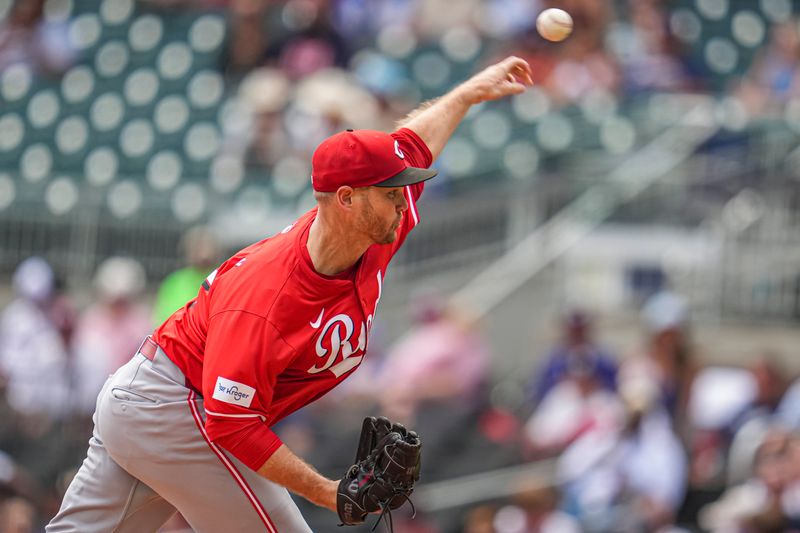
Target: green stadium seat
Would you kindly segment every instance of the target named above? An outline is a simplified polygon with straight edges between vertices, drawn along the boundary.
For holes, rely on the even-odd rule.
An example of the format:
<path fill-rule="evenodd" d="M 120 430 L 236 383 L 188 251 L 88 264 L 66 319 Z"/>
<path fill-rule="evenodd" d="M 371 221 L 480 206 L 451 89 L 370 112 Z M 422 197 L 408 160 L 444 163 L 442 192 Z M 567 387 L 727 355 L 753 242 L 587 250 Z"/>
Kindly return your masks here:
<path fill-rule="evenodd" d="M 748 48 L 754 48 L 760 46 L 764 41 L 766 34 L 766 26 L 762 18 L 754 12 L 749 10 L 743 10 L 737 12 L 732 18 L 732 23 L 731 32 L 736 42 L 741 46 Z"/>
<path fill-rule="evenodd" d="M 221 48 L 224 42 L 226 31 L 224 15 L 212 13 L 199 16 L 192 24 L 189 30 L 188 38 L 188 42 L 193 50 L 198 54 L 216 54 Z"/>
<path fill-rule="evenodd" d="M 62 104 L 55 89 L 49 88 L 44 88 L 32 96 L 28 103 L 25 116 L 30 127 L 36 130 L 45 130 L 43 137 L 51 137 L 51 129 L 55 125 L 62 114 Z"/>
<path fill-rule="evenodd" d="M 49 211 L 55 216 L 59 216 L 67 214 L 77 205 L 79 198 L 79 190 L 73 178 L 63 175 L 56 178 L 46 186 L 44 198 Z"/>
<path fill-rule="evenodd" d="M 215 158 L 210 168 L 209 180 L 209 184 L 216 193 L 226 195 L 236 191 L 242 184 L 244 179 L 245 173 L 244 163 L 241 157 L 231 154 L 222 153 Z"/>
<path fill-rule="evenodd" d="M 184 97 L 180 95 L 172 94 L 160 99 L 153 109 L 153 120 L 159 133 L 166 135 L 182 131 L 185 127 L 189 119 L 190 113 L 189 105 Z"/>
<path fill-rule="evenodd" d="M 190 73 L 194 57 L 190 48 L 184 41 L 173 41 L 164 46 L 159 53 L 156 62 L 159 74 L 165 80 L 175 82 L 182 80 Z"/>
<path fill-rule="evenodd" d="M 206 189 L 198 183 L 186 183 L 178 186 L 172 194 L 171 201 L 171 210 L 175 218 L 180 222 L 185 224 L 194 223 L 205 214 L 208 206 L 207 195 Z"/>
<path fill-rule="evenodd" d="M 0 114 L 0 158 L 5 164 L 5 168 L 15 165 L 16 161 L 24 146 L 26 139 L 26 125 L 22 116 L 15 112 Z"/>
<path fill-rule="evenodd" d="M 142 205 L 143 197 L 141 186 L 136 182 L 130 179 L 125 179 L 115 183 L 110 187 L 106 196 L 106 204 L 111 215 L 117 218 L 122 219 L 129 218 L 139 211 Z"/>
<path fill-rule="evenodd" d="M 14 201 L 17 195 L 17 187 L 14 180 L 9 173 L 4 172 L 0 172 L 0 211 L 7 209 Z"/>
<path fill-rule="evenodd" d="M 451 84 L 452 73 L 451 72 L 452 68 L 451 64 L 443 54 L 436 49 L 429 49 L 421 52 L 415 55 L 411 62 L 411 71 L 415 82 L 419 85 L 425 99 L 438 95 Z"/>
<path fill-rule="evenodd" d="M 225 83 L 221 75 L 217 72 L 210 70 L 202 70 L 193 75 L 189 83 L 187 89 L 187 95 L 194 109 L 203 110 L 214 108 L 220 104 L 225 93 Z"/>
<path fill-rule="evenodd" d="M 164 25 L 161 17 L 150 13 L 138 16 L 131 25 L 128 31 L 128 43 L 133 53 L 140 54 L 145 54 L 154 51 L 160 43 L 164 33 Z"/>
<path fill-rule="evenodd" d="M 770 23 L 777 24 L 788 21 L 792 15 L 792 0 L 760 0 L 759 5 L 760 11 Z"/>
<path fill-rule="evenodd" d="M 149 110 L 158 96 L 160 87 L 160 81 L 158 76 L 152 68 L 140 68 L 128 75 L 124 82 L 124 94 L 126 102 L 129 107 L 138 108 L 145 107 Z"/>
<path fill-rule="evenodd" d="M 70 42 L 75 49 L 86 53 L 94 49 L 101 37 L 103 30 L 99 17 L 94 13 L 90 12 L 86 12 L 75 17 L 70 24 L 68 32 L 68 37 Z"/>
<path fill-rule="evenodd" d="M 0 97 L 2 97 L 2 109 L 7 111 L 16 110 L 26 105 L 31 93 L 35 91 L 34 81 L 34 77 L 32 72 L 28 66 L 23 64 L 13 64 L 4 69 L 0 76 Z"/>
<path fill-rule="evenodd" d="M 444 149 L 441 155 L 440 163 L 442 168 L 448 175 L 454 179 L 458 179 L 468 175 L 474 171 L 478 164 L 478 159 L 477 150 L 473 142 L 466 135 L 454 135 Z"/>
<path fill-rule="evenodd" d="M 533 142 L 525 139 L 520 139 L 511 142 L 504 148 L 502 160 L 504 169 L 512 178 L 524 181 L 535 180 L 539 167 L 541 156 L 539 151 Z"/>
<path fill-rule="evenodd" d="M 626 118 L 621 116 L 615 116 L 606 120 L 601 126 L 599 133 L 599 140 L 605 150 L 612 154 L 625 154 L 631 151 L 636 144 L 637 136 L 636 130 L 632 122 Z"/>
<path fill-rule="evenodd" d="M 92 104 L 90 109 L 89 118 L 96 133 L 105 134 L 110 131 L 117 130 L 121 125 L 126 116 L 126 106 L 121 96 L 115 92 L 106 92 L 98 97 Z"/>
<path fill-rule="evenodd" d="M 271 174 L 272 190 L 277 197 L 286 200 L 294 200 L 309 187 L 311 171 L 308 161 L 292 155 L 281 158 L 274 166 Z"/>
<path fill-rule="evenodd" d="M 122 77 L 128 68 L 130 57 L 130 52 L 125 42 L 120 40 L 112 40 L 100 46 L 94 58 L 94 68 L 98 75 L 104 78 L 118 79 Z"/>
<path fill-rule="evenodd" d="M 536 137 L 537 145 L 547 152 L 562 152 L 571 146 L 575 137 L 575 129 L 569 119 L 559 112 L 551 112 L 541 118 L 537 124 L 536 133 Z"/>
<path fill-rule="evenodd" d="M 138 118 L 127 122 L 120 131 L 118 144 L 121 156 L 121 169 L 125 174 L 134 175 L 141 175 L 156 147 L 156 137 L 152 123 L 148 119 Z"/>
<path fill-rule="evenodd" d="M 73 112 L 86 112 L 90 106 L 95 89 L 95 76 L 92 70 L 86 65 L 79 65 L 70 69 L 63 77 L 61 83 L 61 96 L 65 105 Z"/>
<path fill-rule="evenodd" d="M 470 126 L 471 136 L 475 143 L 482 148 L 491 150 L 495 149 L 499 149 L 507 143 L 511 137 L 512 133 L 510 121 L 505 114 L 492 108 L 487 108 L 472 118 Z"/>
<path fill-rule="evenodd" d="M 713 37 L 705 43 L 703 54 L 705 62 L 713 73 L 721 76 L 725 76 L 734 73 L 740 64 L 740 57 L 739 50 L 732 41 L 724 37 Z"/>
<path fill-rule="evenodd" d="M 153 156 L 148 163 L 146 173 L 147 181 L 152 189 L 159 191 L 165 191 L 173 189 L 181 179 L 183 171 L 183 160 L 177 152 L 169 150 L 162 150 Z"/>
<path fill-rule="evenodd" d="M 50 178 L 53 165 L 53 155 L 52 151 L 48 145 L 41 143 L 35 143 L 26 147 L 22 153 L 19 162 L 19 171 L 22 178 L 30 182 L 40 182 Z"/>
<path fill-rule="evenodd" d="M 85 159 L 83 171 L 86 181 L 93 186 L 106 186 L 116 179 L 119 168 L 119 154 L 112 146 L 99 146 L 92 149 Z"/>

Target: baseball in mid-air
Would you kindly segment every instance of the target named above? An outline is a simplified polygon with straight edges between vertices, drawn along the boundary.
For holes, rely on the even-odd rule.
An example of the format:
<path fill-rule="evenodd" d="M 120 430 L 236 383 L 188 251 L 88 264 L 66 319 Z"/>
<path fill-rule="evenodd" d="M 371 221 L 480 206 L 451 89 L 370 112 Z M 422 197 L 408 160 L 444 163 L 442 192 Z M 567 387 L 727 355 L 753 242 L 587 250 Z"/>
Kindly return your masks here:
<path fill-rule="evenodd" d="M 573 27 L 573 21 L 571 16 L 566 11 L 556 8 L 550 8 L 541 12 L 538 17 L 536 23 L 537 30 L 542 37 L 550 41 L 557 42 L 561 41 L 568 37 L 572 31 Z"/>

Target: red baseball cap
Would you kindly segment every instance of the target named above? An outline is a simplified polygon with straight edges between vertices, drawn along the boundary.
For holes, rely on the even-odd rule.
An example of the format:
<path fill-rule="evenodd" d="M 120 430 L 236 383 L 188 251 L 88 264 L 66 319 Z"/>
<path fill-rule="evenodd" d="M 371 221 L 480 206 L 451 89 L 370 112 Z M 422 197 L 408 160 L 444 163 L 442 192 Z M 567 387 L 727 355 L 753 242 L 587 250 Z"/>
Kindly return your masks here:
<path fill-rule="evenodd" d="M 321 192 L 335 192 L 340 186 L 363 187 L 369 186 L 390 187 L 398 187 L 413 184 L 435 177 L 438 171 L 409 166 L 397 140 L 387 133 L 371 130 L 353 130 L 349 129 L 329 137 L 318 146 L 312 157 L 312 185 L 315 190 Z"/>

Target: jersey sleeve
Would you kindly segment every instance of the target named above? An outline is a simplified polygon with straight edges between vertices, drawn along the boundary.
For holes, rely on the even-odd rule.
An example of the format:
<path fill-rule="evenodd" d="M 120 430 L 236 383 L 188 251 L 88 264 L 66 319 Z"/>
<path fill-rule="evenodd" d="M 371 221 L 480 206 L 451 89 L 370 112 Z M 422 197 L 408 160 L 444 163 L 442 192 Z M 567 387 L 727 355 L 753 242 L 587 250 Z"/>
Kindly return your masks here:
<path fill-rule="evenodd" d="M 209 323 L 205 351 L 202 389 L 206 416 L 205 428 L 211 440 L 234 455 L 253 470 L 258 470 L 264 463 L 282 444 L 278 436 L 272 431 L 267 422 L 270 418 L 270 408 L 277 377 L 291 362 L 295 355 L 294 350 L 285 343 L 275 329 L 264 317 L 244 311 L 225 311 L 212 317 Z"/>
<path fill-rule="evenodd" d="M 402 128 L 391 134 L 398 143 L 409 166 L 421 168 L 429 168 L 433 161 L 432 154 L 423 140 L 413 131 L 407 128 Z M 425 181 L 404 187 L 404 193 L 409 206 L 405 214 L 399 230 L 399 235 L 393 246 L 393 254 L 402 245 L 409 232 L 418 224 L 420 219 L 416 204 L 424 189 Z"/>

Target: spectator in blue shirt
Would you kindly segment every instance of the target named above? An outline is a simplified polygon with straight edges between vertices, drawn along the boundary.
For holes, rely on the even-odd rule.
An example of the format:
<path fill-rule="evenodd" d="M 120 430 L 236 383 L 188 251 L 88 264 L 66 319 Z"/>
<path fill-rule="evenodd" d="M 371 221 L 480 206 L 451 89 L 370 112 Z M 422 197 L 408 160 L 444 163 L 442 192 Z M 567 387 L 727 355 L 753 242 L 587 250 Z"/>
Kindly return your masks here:
<path fill-rule="evenodd" d="M 566 314 L 562 321 L 563 339 L 549 351 L 542 365 L 533 377 L 531 384 L 533 402 L 536 406 L 553 387 L 566 378 L 578 376 L 593 379 L 599 387 L 612 391 L 616 390 L 617 363 L 612 355 L 596 343 L 593 337 L 590 317 L 583 310 L 572 310 Z"/>

